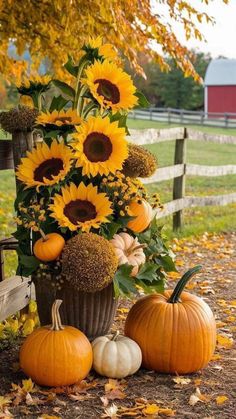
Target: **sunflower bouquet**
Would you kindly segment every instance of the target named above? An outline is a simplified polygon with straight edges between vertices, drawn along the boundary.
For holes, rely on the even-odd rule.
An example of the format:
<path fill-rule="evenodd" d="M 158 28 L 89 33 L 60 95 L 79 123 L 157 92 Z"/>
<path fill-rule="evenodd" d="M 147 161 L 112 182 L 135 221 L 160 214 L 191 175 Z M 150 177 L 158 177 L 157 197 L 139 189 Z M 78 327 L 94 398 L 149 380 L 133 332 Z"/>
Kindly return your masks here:
<path fill-rule="evenodd" d="M 35 283 L 46 284 L 57 292 L 69 287 L 75 292 L 96 293 L 110 286 L 114 296 L 131 296 L 140 292 L 148 293 L 163 290 L 165 272 L 175 269 L 171 254 L 164 241 L 154 215 L 161 207 L 158 194 L 149 196 L 140 178 L 151 176 L 157 168 L 156 159 L 149 151 L 128 141 L 129 134 L 126 123 L 128 112 L 137 106 L 146 107 L 146 99 L 135 87 L 131 78 L 121 67 L 121 60 L 111 45 L 105 44 L 99 39 L 89 41 L 82 49 L 80 62 L 75 64 L 70 56 L 64 67 L 70 77 L 70 83 L 46 77 L 23 81 L 18 88 L 20 94 L 32 99 L 32 103 L 39 113 L 35 122 L 34 129 L 40 136 L 33 149 L 22 159 L 17 169 L 19 185 L 15 203 L 17 228 L 15 235 L 19 242 L 18 254 L 19 258 L 18 274 L 26 276 L 31 275 Z"/>

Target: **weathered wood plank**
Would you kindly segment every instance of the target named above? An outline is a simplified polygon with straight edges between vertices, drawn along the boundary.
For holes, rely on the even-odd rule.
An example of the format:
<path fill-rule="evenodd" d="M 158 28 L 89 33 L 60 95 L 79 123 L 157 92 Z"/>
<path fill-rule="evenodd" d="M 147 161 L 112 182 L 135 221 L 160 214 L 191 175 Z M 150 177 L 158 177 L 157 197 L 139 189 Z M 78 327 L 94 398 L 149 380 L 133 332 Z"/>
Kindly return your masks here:
<path fill-rule="evenodd" d="M 200 131 L 189 128 L 187 128 L 187 138 L 190 140 L 211 142 L 223 144 L 236 144 L 236 136 L 223 135 L 219 134 L 210 134 Z"/>
<path fill-rule="evenodd" d="M 133 129 L 129 130 L 131 135 L 128 139 L 132 142 L 139 145 L 149 144 L 153 144 L 165 141 L 169 141 L 183 138 L 185 128 L 183 127 L 176 127 L 178 128 L 158 129 L 149 129 L 137 130 Z"/>
<path fill-rule="evenodd" d="M 178 164 L 176 165 L 158 168 L 154 175 L 148 178 L 144 179 L 142 179 L 142 183 L 147 184 L 164 181 L 165 180 L 169 180 L 183 175 L 184 173 L 184 165 L 182 164 Z"/>
<path fill-rule="evenodd" d="M 187 164 L 186 167 L 186 173 L 187 175 L 208 176 L 220 176 L 232 174 L 236 174 L 236 165 L 213 166 L 207 166 L 191 164 Z"/>
<path fill-rule="evenodd" d="M 4 320 L 9 316 L 16 313 L 18 311 L 27 306 L 31 298 L 35 298 L 34 288 L 31 284 L 30 278 L 23 278 L 16 276 L 11 278 L 7 279 L 0 283 L 0 321 Z"/>
<path fill-rule="evenodd" d="M 195 207 L 200 206 L 198 207 L 207 206 L 220 206 L 229 204 L 236 203 L 236 193 L 229 193 L 231 194 L 218 195 L 214 196 L 196 197 L 187 197 L 171 201 L 165 204 L 163 210 L 156 210 L 156 218 L 159 219 L 172 214 L 186 208 Z"/>
<path fill-rule="evenodd" d="M 175 154 L 174 161 L 175 165 L 182 164 L 184 167 L 183 173 L 181 176 L 177 177 L 174 179 L 173 188 L 173 200 L 177 200 L 185 197 L 185 180 L 186 176 L 185 175 L 186 153 L 186 129 L 185 129 L 183 138 L 181 139 L 177 139 L 175 143 Z M 173 230 L 176 230 L 181 228 L 183 221 L 183 214 L 181 210 L 180 210 L 176 212 L 175 211 L 173 218 Z"/>

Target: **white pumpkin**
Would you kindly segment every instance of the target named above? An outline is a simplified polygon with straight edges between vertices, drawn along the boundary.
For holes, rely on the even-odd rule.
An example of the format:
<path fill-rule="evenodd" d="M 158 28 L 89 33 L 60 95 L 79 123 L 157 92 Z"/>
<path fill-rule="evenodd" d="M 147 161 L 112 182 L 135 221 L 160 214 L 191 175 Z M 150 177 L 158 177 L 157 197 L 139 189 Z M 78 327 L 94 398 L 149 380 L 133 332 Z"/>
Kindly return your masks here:
<path fill-rule="evenodd" d="M 108 335 L 99 337 L 94 340 L 92 344 L 93 354 L 93 367 L 96 372 L 103 376 L 111 378 L 123 378 L 136 372 L 140 368 L 142 360 L 142 355 L 141 350 L 137 343 L 129 338 L 122 336 L 117 332 L 113 335 Z"/>
<path fill-rule="evenodd" d="M 134 267 L 131 273 L 132 277 L 133 276 L 137 275 L 138 271 L 141 264 L 145 263 L 146 258 L 143 249 L 145 246 L 145 244 L 140 244 L 137 238 L 132 237 L 129 233 L 122 232 L 118 234 L 115 234 L 111 242 L 113 244 L 116 254 L 118 258 L 119 265 L 126 264 L 126 263 Z"/>

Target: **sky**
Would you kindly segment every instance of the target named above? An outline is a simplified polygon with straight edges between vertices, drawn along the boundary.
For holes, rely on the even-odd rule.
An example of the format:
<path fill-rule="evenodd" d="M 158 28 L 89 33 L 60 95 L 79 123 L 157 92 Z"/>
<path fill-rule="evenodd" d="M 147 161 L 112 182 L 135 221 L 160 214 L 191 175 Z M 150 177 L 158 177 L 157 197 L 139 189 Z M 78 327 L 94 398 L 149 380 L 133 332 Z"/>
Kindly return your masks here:
<path fill-rule="evenodd" d="M 198 40 L 194 40 L 186 41 L 184 34 L 180 27 L 174 23 L 174 27 L 178 40 L 189 48 L 193 48 L 206 53 L 210 53 L 213 58 L 218 57 L 219 55 L 231 58 L 236 58 L 236 0 L 230 0 L 228 5 L 224 4 L 222 0 L 210 0 L 209 5 L 204 7 L 204 11 L 208 12 L 208 14 L 214 18 L 216 22 L 214 26 L 205 23 L 201 25 L 199 23 L 199 28 L 205 37 L 207 42 L 201 42 Z M 199 10 L 203 10 L 201 0 L 189 0 L 190 4 Z M 163 6 L 163 10 L 158 10 L 165 16 L 166 12 Z"/>

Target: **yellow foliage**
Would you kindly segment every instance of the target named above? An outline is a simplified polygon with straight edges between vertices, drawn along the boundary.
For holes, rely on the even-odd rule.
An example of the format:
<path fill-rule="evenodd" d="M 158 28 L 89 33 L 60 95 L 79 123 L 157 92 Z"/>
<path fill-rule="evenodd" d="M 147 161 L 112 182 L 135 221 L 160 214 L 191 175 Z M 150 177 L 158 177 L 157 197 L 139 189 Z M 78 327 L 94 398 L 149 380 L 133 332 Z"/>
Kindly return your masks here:
<path fill-rule="evenodd" d="M 68 54 L 72 55 L 76 61 L 79 57 L 79 51 L 83 44 L 91 37 L 95 38 L 99 35 L 126 55 L 139 73 L 143 72 L 138 63 L 138 56 L 141 51 L 157 62 L 163 70 L 168 70 L 168 65 L 162 56 L 155 50 L 150 48 L 151 43 L 161 45 L 164 52 L 170 55 L 187 76 L 193 76 L 195 80 L 200 81 L 200 78 L 195 71 L 191 61 L 191 57 L 186 48 L 178 41 L 170 22 L 178 21 L 185 33 L 187 38 L 193 38 L 202 39 L 202 35 L 197 26 L 198 23 L 207 22 L 212 22 L 212 18 L 200 9 L 193 8 L 190 1 L 170 0 L 159 0 L 155 2 L 156 6 L 155 11 L 150 0 L 124 0 L 116 1 L 96 0 L 84 2 L 83 0 L 55 0 L 51 2 L 42 1 L 38 2 L 15 0 L 16 1 L 2 0 L 0 4 L 1 37 L 0 44 L 0 72 L 5 75 L 8 79 L 13 78 L 19 80 L 21 76 L 26 70 L 26 62 L 18 60 L 16 65 L 15 60 L 7 55 L 9 45 L 13 39 L 19 56 L 23 53 L 25 49 L 29 48 L 33 61 L 32 67 L 34 71 L 40 64 L 42 59 L 46 57 L 52 62 L 55 75 L 61 79 L 61 64 L 66 62 Z M 165 3 L 168 16 L 168 26 L 161 15 L 156 13 L 158 3 Z"/>
<path fill-rule="evenodd" d="M 37 311 L 37 305 L 35 301 L 31 300 L 29 304 L 28 313 L 21 314 L 21 316 L 17 315 L 9 317 L 9 318 L 0 324 L 0 339 L 6 339 L 12 336 L 20 335 L 25 336 L 29 335 L 34 329 L 40 325 L 39 319 Z"/>

